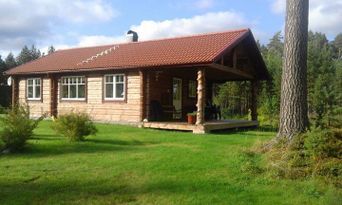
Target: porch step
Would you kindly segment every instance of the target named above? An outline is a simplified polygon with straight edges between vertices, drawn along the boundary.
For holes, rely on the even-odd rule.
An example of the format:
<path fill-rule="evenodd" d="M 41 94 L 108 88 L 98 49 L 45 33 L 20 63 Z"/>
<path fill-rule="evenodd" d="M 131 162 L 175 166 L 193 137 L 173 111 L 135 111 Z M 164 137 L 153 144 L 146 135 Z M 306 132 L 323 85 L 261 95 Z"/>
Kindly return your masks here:
<path fill-rule="evenodd" d="M 191 132 L 198 134 L 203 133 L 207 133 L 211 131 L 217 130 L 221 130 L 235 128 L 251 127 L 255 127 L 259 125 L 258 121 L 240 120 L 222 120 L 218 121 L 210 121 L 206 122 L 202 125 L 197 125 L 189 124 L 185 122 L 144 122 L 142 127 L 149 128 L 171 130 L 193 131 Z"/>

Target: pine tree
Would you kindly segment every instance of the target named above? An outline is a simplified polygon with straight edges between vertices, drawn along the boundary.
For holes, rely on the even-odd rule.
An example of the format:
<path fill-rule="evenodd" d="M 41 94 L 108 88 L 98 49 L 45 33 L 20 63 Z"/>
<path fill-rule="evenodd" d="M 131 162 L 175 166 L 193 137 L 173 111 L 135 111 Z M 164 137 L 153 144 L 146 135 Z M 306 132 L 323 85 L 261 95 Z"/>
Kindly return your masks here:
<path fill-rule="evenodd" d="M 286 20 L 285 33 L 284 56 L 284 60 L 282 72 L 281 91 L 280 120 L 278 137 L 282 139 L 286 142 L 290 142 L 297 133 L 305 132 L 308 127 L 307 98 L 307 49 L 308 27 L 308 16 L 309 4 L 308 0 L 286 0 Z"/>
<path fill-rule="evenodd" d="M 0 72 L 3 71 L 7 70 L 6 69 L 6 65 L 2 58 L 1 54 L 0 56 Z"/>
<path fill-rule="evenodd" d="M 34 60 L 39 58 L 40 56 L 41 58 L 41 53 L 39 49 L 38 49 L 33 45 L 32 44 L 30 52 L 31 54 L 31 60 Z"/>
<path fill-rule="evenodd" d="M 33 44 L 30 50 L 26 45 L 22 48 L 22 49 L 18 56 L 17 57 L 17 61 L 18 65 L 20 65 L 31 61 L 37 59 L 41 56 L 41 53 L 39 49 L 37 49 Z"/>
<path fill-rule="evenodd" d="M 334 92 L 334 83 L 336 76 L 336 68 L 334 64 L 333 57 L 333 49 L 331 44 L 329 44 L 328 40 L 325 35 L 321 33 L 317 33 L 309 32 L 308 53 L 308 95 L 309 113 L 311 117 L 315 122 L 315 125 L 320 127 L 329 125 L 329 116 L 332 112 L 334 107 L 336 103 L 336 96 L 338 92 Z"/>
<path fill-rule="evenodd" d="M 334 97 L 334 101 L 335 100 L 331 115 L 332 121 L 334 121 L 334 125 L 337 127 L 340 127 L 342 123 L 342 91 L 341 93 L 342 87 L 342 60 L 340 59 L 336 61 L 335 60 L 334 65 L 336 69 L 335 75 L 335 79 L 333 81 L 333 87 L 334 91 L 333 91 L 335 99 Z"/>
<path fill-rule="evenodd" d="M 3 62 L 2 58 L 0 54 L 0 86 L 5 84 L 6 83 L 5 78 L 5 76 L 3 74 L 4 71 L 6 71 L 6 65 L 4 61 Z"/>
<path fill-rule="evenodd" d="M 335 38 L 333 42 L 334 47 L 336 48 L 336 55 L 337 59 L 342 59 L 342 33 L 339 33 Z"/>
<path fill-rule="evenodd" d="M 8 107 L 9 105 L 11 92 L 10 94 L 10 89 L 11 88 L 7 87 L 7 76 L 5 76 L 4 77 L 3 72 L 7 70 L 7 68 L 6 64 L 2 59 L 1 54 L 0 57 L 0 107 Z"/>
<path fill-rule="evenodd" d="M 17 66 L 17 63 L 15 59 L 13 54 L 10 52 L 6 58 L 5 60 L 6 68 L 9 69 Z"/>
<path fill-rule="evenodd" d="M 17 56 L 16 60 L 18 65 L 20 65 L 28 62 L 32 60 L 31 53 L 28 47 L 25 45 L 22 49 L 18 56 Z"/>
<path fill-rule="evenodd" d="M 283 51 L 284 45 L 282 41 L 283 38 L 281 34 L 281 31 L 278 31 L 270 40 L 269 44 L 267 45 L 268 51 L 272 52 L 272 53 L 276 54 L 281 57 L 283 56 Z"/>
<path fill-rule="evenodd" d="M 55 49 L 52 44 L 48 49 L 48 55 L 54 52 L 55 52 Z"/>
<path fill-rule="evenodd" d="M 324 113 L 326 112 L 324 99 L 325 101 L 326 95 L 325 97 L 326 91 L 325 93 L 326 88 L 324 84 L 324 80 L 321 78 L 323 78 L 320 74 L 317 79 L 315 85 L 314 83 L 314 88 L 312 93 L 312 97 L 313 99 L 311 103 L 313 110 L 315 113 L 316 114 L 315 119 L 315 126 L 318 127 L 322 127 L 323 125 L 323 121 Z"/>
<path fill-rule="evenodd" d="M 269 72 L 272 78 L 271 80 L 262 83 L 261 93 L 260 93 L 258 101 L 259 101 L 259 111 L 261 123 L 270 125 L 274 128 L 278 126 L 280 100 L 281 69 L 282 65 L 283 44 L 282 39 L 281 32 L 277 32 L 270 40 L 270 42 L 267 46 L 262 52 L 262 54 Z"/>

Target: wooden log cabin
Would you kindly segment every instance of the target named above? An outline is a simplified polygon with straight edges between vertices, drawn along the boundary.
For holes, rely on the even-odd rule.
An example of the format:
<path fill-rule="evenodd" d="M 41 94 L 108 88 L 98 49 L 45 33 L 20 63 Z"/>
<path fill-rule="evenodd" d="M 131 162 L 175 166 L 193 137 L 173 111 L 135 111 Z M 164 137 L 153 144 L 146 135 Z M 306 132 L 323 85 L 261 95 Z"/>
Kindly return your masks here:
<path fill-rule="evenodd" d="M 151 128 L 187 130 L 197 133 L 204 133 L 212 130 L 257 125 L 257 90 L 259 81 L 268 79 L 269 75 L 252 33 L 249 29 L 231 31 L 146 41 L 135 41 L 118 44 L 60 50 L 38 59 L 11 69 L 5 73 L 12 78 L 12 103 L 25 103 L 29 105 L 32 117 L 37 117 L 47 112 L 50 116 L 56 116 L 74 111 L 88 112 L 94 120 L 104 122 L 130 124 Z M 226 120 L 206 121 L 204 116 L 206 102 L 212 99 L 212 86 L 227 81 L 251 81 L 251 121 L 238 121 Z M 193 125 L 186 123 L 186 114 L 196 111 L 196 124 Z"/>

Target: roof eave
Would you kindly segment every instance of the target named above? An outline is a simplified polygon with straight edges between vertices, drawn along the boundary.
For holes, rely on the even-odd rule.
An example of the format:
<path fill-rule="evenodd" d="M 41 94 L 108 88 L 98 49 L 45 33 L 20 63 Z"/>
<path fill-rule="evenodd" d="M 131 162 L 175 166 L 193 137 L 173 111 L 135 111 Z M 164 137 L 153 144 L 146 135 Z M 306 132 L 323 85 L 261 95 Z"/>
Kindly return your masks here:
<path fill-rule="evenodd" d="M 5 75 L 13 75 L 11 76 L 20 75 L 25 75 L 46 74 L 67 73 L 89 72 L 97 71 L 118 70 L 122 70 L 143 69 L 153 69 L 160 68 L 164 69 L 169 68 L 175 68 L 180 67 L 178 68 L 191 67 L 207 67 L 213 62 L 211 61 L 205 61 L 207 62 L 193 63 L 184 64 L 166 65 L 145 66 L 139 67 L 135 66 L 119 67 L 112 67 L 90 68 L 70 69 L 57 70 L 43 71 L 22 72 L 12 73 L 8 73 Z"/>

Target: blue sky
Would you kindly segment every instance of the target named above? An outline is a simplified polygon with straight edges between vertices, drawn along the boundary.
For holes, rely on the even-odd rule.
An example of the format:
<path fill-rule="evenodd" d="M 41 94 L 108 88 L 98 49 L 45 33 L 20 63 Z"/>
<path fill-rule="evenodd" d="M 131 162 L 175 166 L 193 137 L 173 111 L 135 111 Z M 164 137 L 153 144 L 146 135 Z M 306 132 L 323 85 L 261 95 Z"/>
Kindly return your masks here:
<path fill-rule="evenodd" d="M 226 30 L 250 27 L 256 38 L 266 44 L 275 32 L 282 30 L 284 23 L 285 0 L 171 0 L 167 1 L 155 0 L 146 0 L 142 1 L 134 0 L 127 1 L 117 0 L 0 0 L 0 55 L 5 56 L 11 51 L 16 54 L 24 45 L 34 44 L 44 52 L 50 44 L 59 49 L 82 46 L 91 46 L 125 41 L 125 32 L 131 29 L 138 31 L 140 41 L 144 40 Z M 337 34 L 342 32 L 342 27 L 340 22 L 342 18 L 342 0 L 310 0 L 310 20 L 309 29 L 325 33 L 331 40 Z"/>

